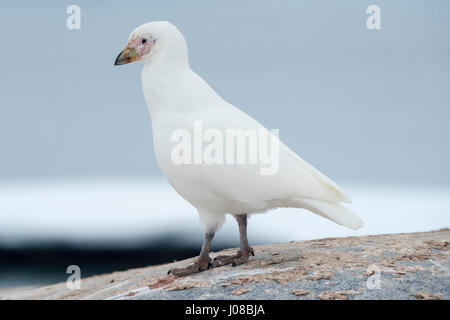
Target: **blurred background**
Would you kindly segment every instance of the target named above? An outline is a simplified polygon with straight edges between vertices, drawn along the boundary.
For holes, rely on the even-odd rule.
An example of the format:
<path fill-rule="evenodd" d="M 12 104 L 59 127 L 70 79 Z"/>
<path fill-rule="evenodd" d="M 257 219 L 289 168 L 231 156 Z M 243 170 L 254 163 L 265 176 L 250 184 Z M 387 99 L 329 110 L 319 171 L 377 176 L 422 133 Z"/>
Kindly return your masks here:
<path fill-rule="evenodd" d="M 79 264 L 83 276 L 172 261 L 197 255 L 203 239 L 202 229 L 195 210 L 168 185 L 158 168 L 153 151 L 151 125 L 140 82 L 141 64 L 137 63 L 118 68 L 112 65 L 116 57 L 126 44 L 129 33 L 140 24 L 154 20 L 169 20 L 177 26 L 188 42 L 191 66 L 223 97 L 268 127 L 280 129 L 280 138 L 297 153 L 341 186 L 354 199 L 351 207 L 366 223 L 358 232 L 347 229 L 305 211 L 282 209 L 253 217 L 249 223 L 249 238 L 253 244 L 353 235 L 434 230 L 450 226 L 450 89 L 449 1 L 269 1 L 265 0 L 193 1 L 18 1 L 0 2 L 1 71 L 0 76 L 0 287 L 31 286 L 67 280 L 67 265 Z M 236 223 L 230 217 L 215 239 L 213 250 L 239 245 Z M 368 30 L 366 8 L 374 3 L 381 8 L 381 30 Z M 81 7 L 81 30 L 68 30 L 66 8 L 72 4 Z"/>

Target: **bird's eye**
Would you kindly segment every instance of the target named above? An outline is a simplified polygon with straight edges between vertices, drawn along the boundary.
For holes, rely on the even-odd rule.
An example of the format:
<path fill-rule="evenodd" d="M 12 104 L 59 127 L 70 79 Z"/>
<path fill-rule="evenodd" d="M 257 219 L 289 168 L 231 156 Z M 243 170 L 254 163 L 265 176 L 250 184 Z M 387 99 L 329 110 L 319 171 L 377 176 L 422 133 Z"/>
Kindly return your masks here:
<path fill-rule="evenodd" d="M 146 39 L 142 39 L 141 43 L 142 41 L 142 44 L 144 44 L 148 41 Z"/>

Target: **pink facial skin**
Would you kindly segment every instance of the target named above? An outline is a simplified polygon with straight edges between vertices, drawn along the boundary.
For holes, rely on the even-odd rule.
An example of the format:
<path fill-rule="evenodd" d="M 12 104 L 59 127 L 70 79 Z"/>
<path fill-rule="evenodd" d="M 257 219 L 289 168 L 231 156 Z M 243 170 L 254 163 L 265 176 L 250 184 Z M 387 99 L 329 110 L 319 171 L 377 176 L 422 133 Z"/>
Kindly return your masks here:
<path fill-rule="evenodd" d="M 138 56 L 137 60 L 138 60 L 143 56 L 149 53 L 151 49 L 156 41 L 155 39 L 139 37 L 137 37 L 130 40 L 127 47 L 135 49 L 136 52 Z"/>

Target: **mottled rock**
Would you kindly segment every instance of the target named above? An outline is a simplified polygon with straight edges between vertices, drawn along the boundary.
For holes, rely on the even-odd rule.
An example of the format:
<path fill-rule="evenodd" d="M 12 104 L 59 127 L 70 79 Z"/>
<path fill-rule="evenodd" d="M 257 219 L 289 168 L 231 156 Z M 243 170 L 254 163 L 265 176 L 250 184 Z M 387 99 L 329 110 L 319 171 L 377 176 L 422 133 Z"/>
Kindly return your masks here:
<path fill-rule="evenodd" d="M 258 246 L 254 247 L 255 255 L 246 264 L 235 267 L 227 266 L 211 269 L 188 277 L 178 278 L 167 274 L 168 269 L 184 266 L 193 262 L 194 258 L 169 264 L 124 271 L 82 279 L 81 290 L 69 290 L 64 283 L 32 289 L 26 288 L 0 292 L 0 299 L 255 299 L 450 299 L 449 249 L 450 229 L 431 232 L 339 238 L 334 238 Z M 211 255 L 229 254 L 233 249 Z"/>

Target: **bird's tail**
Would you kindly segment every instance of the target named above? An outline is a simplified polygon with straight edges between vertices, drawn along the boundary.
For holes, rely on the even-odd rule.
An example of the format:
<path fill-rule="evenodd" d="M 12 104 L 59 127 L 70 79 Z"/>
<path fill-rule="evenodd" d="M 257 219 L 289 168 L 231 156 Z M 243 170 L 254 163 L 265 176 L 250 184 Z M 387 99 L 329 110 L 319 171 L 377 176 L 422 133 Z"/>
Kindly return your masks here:
<path fill-rule="evenodd" d="M 355 230 L 361 228 L 364 224 L 362 220 L 358 218 L 355 214 L 342 205 L 337 203 L 318 200 L 308 199 L 302 199 L 298 201 L 300 201 L 302 207 L 315 213 L 336 223 L 350 228 Z"/>

